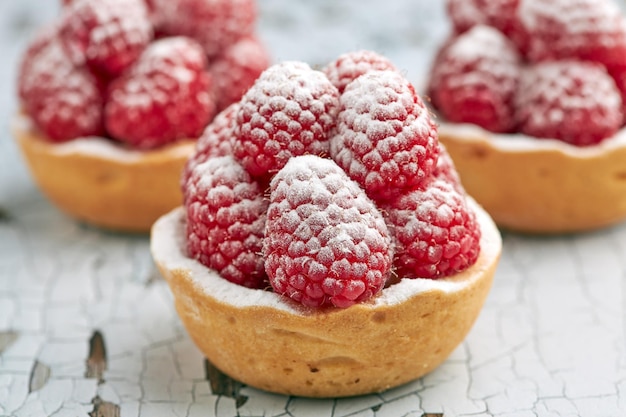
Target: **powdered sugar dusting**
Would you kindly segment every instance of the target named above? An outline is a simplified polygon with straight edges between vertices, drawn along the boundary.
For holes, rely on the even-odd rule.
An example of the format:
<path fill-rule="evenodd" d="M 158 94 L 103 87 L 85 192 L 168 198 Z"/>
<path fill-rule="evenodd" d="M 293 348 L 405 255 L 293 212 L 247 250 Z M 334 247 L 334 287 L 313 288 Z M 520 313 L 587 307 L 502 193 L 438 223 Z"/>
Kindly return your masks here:
<path fill-rule="evenodd" d="M 470 30 L 456 38 L 441 51 L 433 67 L 429 84 L 429 89 L 434 106 L 448 119 L 454 122 L 471 122 L 493 131 L 502 132 L 511 131 L 514 127 L 514 114 L 513 97 L 517 89 L 521 64 L 521 57 L 513 44 L 498 30 L 485 26 L 475 26 Z"/>
<path fill-rule="evenodd" d="M 484 25 L 480 25 L 474 27 L 465 35 L 459 37 L 457 41 L 453 43 L 446 53 L 452 57 L 466 62 L 478 59 L 490 58 L 497 62 L 502 60 L 517 63 L 519 60 L 519 55 L 515 54 L 515 50 L 505 46 L 511 42 L 496 29 Z M 492 71 L 498 72 L 497 68 Z"/>
<path fill-rule="evenodd" d="M 213 77 L 213 91 L 220 110 L 234 102 L 239 101 L 243 94 L 252 86 L 254 82 L 259 76 L 270 64 L 270 58 L 268 52 L 260 40 L 256 37 L 246 37 L 238 41 L 225 50 L 219 57 L 211 62 L 209 69 Z"/>
<path fill-rule="evenodd" d="M 626 128 L 622 128 L 614 135 L 595 145 L 584 147 L 575 146 L 559 140 L 547 138 L 540 139 L 519 133 L 511 134 L 497 134 L 481 128 L 473 124 L 453 123 L 440 123 L 439 130 L 441 136 L 454 138 L 454 140 L 470 142 L 484 142 L 503 152 L 543 152 L 552 150 L 576 158 L 594 158 L 600 155 L 626 146 Z"/>
<path fill-rule="evenodd" d="M 157 147 L 184 137 L 198 137 L 213 117 L 216 107 L 209 91 L 211 83 L 210 75 L 206 71 L 207 59 L 201 47 L 191 39 L 180 37 L 172 37 L 158 40 L 149 45 L 134 64 L 123 75 L 112 82 L 109 88 L 109 97 L 105 107 L 105 124 L 110 135 L 135 147 L 145 149 Z"/>
<path fill-rule="evenodd" d="M 386 224 L 374 204 L 357 184 L 349 179 L 343 170 L 331 160 L 312 155 L 293 157 L 273 178 L 270 187 L 270 205 L 268 211 L 264 245 L 265 267 L 274 290 L 306 305 L 313 306 L 333 305 L 339 307 L 345 307 L 368 299 L 381 290 L 385 283 L 391 269 L 392 257 L 391 243 Z"/>
<path fill-rule="evenodd" d="M 186 225 L 187 231 L 187 255 L 196 259 L 203 264 L 218 271 L 223 278 L 243 286 L 254 288 L 262 288 L 268 285 L 261 253 L 268 204 L 258 183 L 252 180 L 247 172 L 230 156 L 212 158 L 195 166 L 183 186 L 184 204 L 187 211 Z"/>
<path fill-rule="evenodd" d="M 535 64 L 531 66 L 522 73 L 519 90 L 516 96 L 516 108 L 519 131 L 534 136 L 545 136 L 555 138 L 581 146 L 587 146 L 601 141 L 615 133 L 622 124 L 624 117 L 622 110 L 622 101 L 621 96 L 613 80 L 600 64 L 565 60 Z"/>
<path fill-rule="evenodd" d="M 435 77 L 444 77 L 453 74 L 459 74 L 451 83 L 456 84 L 473 84 L 482 83 L 486 81 L 481 75 L 487 75 L 503 81 L 516 79 L 510 75 L 518 72 L 521 60 L 520 55 L 510 41 L 497 30 L 488 26 L 478 25 L 459 37 L 443 53 L 441 60 L 445 60 L 446 64 L 436 68 Z M 516 87 L 516 83 L 499 83 L 498 87 L 506 92 L 513 91 Z M 463 76 L 467 73 L 461 69 L 469 64 L 474 64 L 475 68 L 468 76 Z M 439 80 L 435 79 L 432 84 L 437 85 Z"/>
<path fill-rule="evenodd" d="M 239 308 L 252 308 L 258 306 L 272 308 L 298 315 L 315 313 L 316 309 L 307 309 L 288 301 L 280 295 L 266 291 L 249 289 L 229 282 L 221 277 L 214 271 L 207 268 L 195 260 L 189 258 L 185 255 L 184 212 L 181 207 L 160 218 L 153 227 L 151 243 L 151 249 L 155 260 L 168 270 L 183 271 L 204 295 Z M 501 249 L 502 242 L 496 227 L 488 215 L 470 198 L 470 207 L 476 212 L 478 221 L 482 228 L 481 247 L 481 256 L 474 266 L 454 277 L 435 280 L 419 278 L 403 279 L 398 283 L 384 289 L 380 294 L 369 301 L 358 304 L 360 308 L 373 309 L 405 302 L 419 294 L 431 291 L 440 291 L 444 293 L 451 293 L 463 290 L 477 280 L 490 265 L 489 261 L 497 257 Z"/>
<path fill-rule="evenodd" d="M 61 38 L 73 61 L 77 64 L 86 63 L 114 75 L 118 75 L 133 62 L 152 38 L 152 28 L 148 16 L 148 12 L 144 1 L 138 0 L 111 0 L 104 2 L 97 0 L 74 1 L 67 9 L 61 27 Z"/>
<path fill-rule="evenodd" d="M 546 24 L 554 25 L 550 30 L 558 30 L 565 29 L 567 34 L 572 35 L 595 33 L 611 33 L 614 28 L 615 20 L 621 18 L 621 10 L 612 0 L 578 0 L 574 1 L 568 0 L 553 1 L 533 0 L 519 0 L 518 16 L 524 26 L 530 31 L 546 28 Z"/>
<path fill-rule="evenodd" d="M 154 9 L 159 16 L 159 29 L 170 35 L 187 36 L 197 40 L 203 47 L 208 56 L 214 57 L 238 40 L 253 33 L 257 16 L 256 3 L 252 0 L 214 0 L 208 1 L 186 0 L 173 1 L 169 0 L 154 0 Z"/>
<path fill-rule="evenodd" d="M 240 128 L 236 130 L 236 139 L 234 145 L 234 155 L 253 176 L 264 176 L 277 172 L 291 157 L 305 154 L 322 155 L 328 154 L 328 135 L 335 122 L 338 105 L 339 92 L 321 72 L 313 70 L 304 62 L 287 61 L 272 66 L 263 72 L 254 84 L 241 99 L 241 106 L 237 119 Z"/>
<path fill-rule="evenodd" d="M 97 134 L 102 133 L 102 99 L 99 88 L 99 82 L 85 67 L 76 67 L 72 65 L 60 43 L 56 38 L 44 40 L 36 40 L 27 54 L 20 69 L 19 91 L 25 110 L 33 119 L 39 128 L 53 141 L 63 141 L 84 135 Z"/>
<path fill-rule="evenodd" d="M 521 0 L 519 5 L 518 14 L 520 23 L 530 35 L 528 51 L 529 58 L 533 61 L 558 58 L 573 58 L 594 60 L 611 65 L 617 59 L 618 63 L 623 63 L 623 55 L 626 49 L 626 19 L 622 16 L 621 11 L 615 2 L 611 0 L 579 0 L 575 1 L 565 0 L 552 1 L 530 0 Z"/>
<path fill-rule="evenodd" d="M 403 189 L 411 188 L 423 181 L 431 174 L 436 163 L 437 153 L 436 127 L 431 119 L 428 111 L 410 83 L 395 71 L 372 71 L 358 78 L 348 85 L 340 99 L 340 110 L 337 120 L 337 125 L 330 142 L 330 153 L 333 159 L 347 172 L 349 176 L 360 184 L 373 199 L 386 199 Z"/>
<path fill-rule="evenodd" d="M 394 201 L 385 206 L 386 220 L 394 237 L 396 256 L 394 263 L 398 275 L 402 277 L 411 277 L 415 276 L 433 278 L 450 276 L 466 269 L 474 263 L 479 255 L 480 230 L 475 215 L 467 204 L 466 196 L 459 192 L 455 186 L 444 179 L 438 178 L 431 181 L 425 189 L 412 191 L 401 196 Z"/>
<path fill-rule="evenodd" d="M 123 164 L 135 164 L 150 155 L 161 153 L 167 153 L 168 157 L 178 159 L 186 158 L 192 154 L 195 146 L 195 141 L 190 141 L 184 140 L 165 147 L 149 151 L 130 149 L 105 137 L 93 136 L 87 137 L 80 137 L 73 140 L 61 143 L 57 143 L 48 147 L 48 151 L 53 154 L 59 156 L 78 154 Z M 12 129 L 16 132 L 23 132 L 26 134 L 34 134 L 35 128 L 30 118 L 24 115 L 17 115 L 12 123 Z"/>
<path fill-rule="evenodd" d="M 341 93 L 349 83 L 367 72 L 378 70 L 397 70 L 393 63 L 387 58 L 372 51 L 365 50 L 344 53 L 335 60 L 326 65 L 322 70 Z"/>

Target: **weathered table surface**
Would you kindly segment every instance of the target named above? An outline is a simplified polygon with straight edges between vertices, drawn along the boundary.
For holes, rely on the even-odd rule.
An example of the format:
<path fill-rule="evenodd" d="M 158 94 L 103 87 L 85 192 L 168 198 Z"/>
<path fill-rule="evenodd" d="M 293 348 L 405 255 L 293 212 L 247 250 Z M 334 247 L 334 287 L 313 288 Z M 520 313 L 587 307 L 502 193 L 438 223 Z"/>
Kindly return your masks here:
<path fill-rule="evenodd" d="M 56 16 L 58 6 L 54 0 L 1 0 L 0 5 L 0 225 L 0 415 L 31 416 L 49 415 L 62 416 L 146 416 L 165 415 L 188 416 L 419 416 L 423 415 L 528 417 L 535 416 L 626 416 L 626 277 L 626 224 L 591 234 L 567 237 L 537 238 L 505 234 L 503 258 L 487 303 L 468 338 L 440 368 L 422 379 L 382 394 L 336 400 L 314 400 L 279 396 L 244 387 L 233 390 L 208 378 L 214 375 L 185 332 L 175 313 L 169 289 L 156 271 L 148 251 L 148 239 L 108 233 L 78 224 L 62 215 L 43 198 L 31 180 L 9 132 L 9 122 L 16 108 L 14 81 L 17 58 L 33 29 Z M 260 34 L 269 44 L 275 60 L 297 59 L 320 65 L 346 51 L 363 48 L 374 49 L 386 54 L 417 84 L 427 67 L 432 49 L 447 33 L 440 1 L 428 0 L 295 2 L 288 0 L 260 0 Z"/>

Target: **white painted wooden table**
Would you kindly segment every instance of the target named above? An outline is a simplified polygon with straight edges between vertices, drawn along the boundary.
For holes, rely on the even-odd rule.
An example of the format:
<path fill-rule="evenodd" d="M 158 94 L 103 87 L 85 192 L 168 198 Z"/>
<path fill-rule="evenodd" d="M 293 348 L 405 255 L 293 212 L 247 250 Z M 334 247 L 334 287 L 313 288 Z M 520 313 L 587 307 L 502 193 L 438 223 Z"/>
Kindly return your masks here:
<path fill-rule="evenodd" d="M 148 251 L 148 239 L 108 233 L 78 224 L 62 215 L 44 199 L 31 181 L 9 132 L 9 121 L 16 108 L 14 81 L 17 58 L 32 30 L 57 15 L 57 4 L 52 0 L 1 0 L 0 5 L 0 257 L 0 415 L 17 416 L 160 416 L 420 416 L 425 415 L 526 417 L 537 416 L 626 416 L 626 224 L 595 233 L 568 237 L 536 238 L 505 234 L 503 258 L 485 308 L 467 339 L 440 368 L 422 379 L 382 394 L 339 400 L 314 400 L 279 396 L 244 387 L 221 384 L 180 325 L 167 286 L 155 270 Z M 259 0 L 261 11 L 260 33 L 272 50 L 275 60 L 297 59 L 320 65 L 346 51 L 363 48 L 375 49 L 389 56 L 416 84 L 421 80 L 433 48 L 448 32 L 439 0 L 330 1 Z"/>

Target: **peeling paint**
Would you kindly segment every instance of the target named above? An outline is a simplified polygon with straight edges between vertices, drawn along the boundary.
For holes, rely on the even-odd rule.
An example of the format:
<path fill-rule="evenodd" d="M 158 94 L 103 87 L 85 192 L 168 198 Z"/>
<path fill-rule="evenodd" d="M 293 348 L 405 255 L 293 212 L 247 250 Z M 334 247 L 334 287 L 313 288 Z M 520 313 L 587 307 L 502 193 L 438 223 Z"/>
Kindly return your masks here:
<path fill-rule="evenodd" d="M 38 361 L 35 361 L 32 369 L 30 374 L 29 387 L 29 393 L 31 393 L 40 390 L 48 381 L 50 377 L 50 367 Z"/>
<path fill-rule="evenodd" d="M 92 412 L 88 413 L 90 417 L 120 417 L 120 406 L 109 402 L 102 401 L 98 396 L 93 401 L 94 408 Z"/>
<path fill-rule="evenodd" d="M 10 331 L 4 331 L 0 332 L 0 355 L 10 346 L 17 340 L 19 334 L 17 332 L 8 330 Z"/>
<path fill-rule="evenodd" d="M 103 382 L 103 376 L 104 372 L 107 368 L 106 350 L 103 336 L 100 331 L 95 331 L 90 339 L 89 344 L 90 348 L 89 351 L 89 355 L 86 362 L 86 367 L 85 378 L 95 378 L 102 382 Z"/>
<path fill-rule="evenodd" d="M 243 385 L 238 381 L 231 378 L 227 375 L 223 373 L 213 365 L 205 358 L 204 363 L 206 378 L 210 384 L 212 393 L 215 395 L 220 395 L 235 399 L 236 403 L 235 404 L 237 408 L 238 408 L 245 404 L 248 399 L 248 397 L 240 395 L 239 392 Z"/>

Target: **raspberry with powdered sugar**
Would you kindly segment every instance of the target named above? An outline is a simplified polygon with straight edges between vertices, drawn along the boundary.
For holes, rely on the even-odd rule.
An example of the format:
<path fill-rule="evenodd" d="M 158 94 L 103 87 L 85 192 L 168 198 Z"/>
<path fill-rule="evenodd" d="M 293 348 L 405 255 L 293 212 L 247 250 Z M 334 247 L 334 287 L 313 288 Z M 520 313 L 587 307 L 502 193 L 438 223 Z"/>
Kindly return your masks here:
<path fill-rule="evenodd" d="M 608 66 L 624 62 L 626 53 L 626 22 L 618 5 L 611 0 L 560 0 L 547 2 L 540 0 L 522 0 L 520 4 L 517 14 L 521 24 L 529 34 L 528 56 L 531 61 L 562 59 L 582 59 L 601 63 Z"/>
<path fill-rule="evenodd" d="M 517 89 L 521 64 L 521 57 L 514 45 L 497 30 L 487 26 L 479 25 L 462 34 L 441 51 L 432 70 L 429 88 L 433 103 L 445 118 L 452 122 L 466 122 L 475 124 L 494 132 L 511 132 L 515 126 L 513 98 Z"/>
<path fill-rule="evenodd" d="M 193 169 L 199 164 L 211 158 L 223 156 L 232 155 L 232 151 L 236 124 L 236 116 L 240 108 L 240 103 L 237 102 L 230 105 L 216 116 L 210 125 L 208 125 L 196 143 L 194 152 L 188 159 L 185 165 L 181 179 L 181 184 L 184 189 L 186 183 Z"/>
<path fill-rule="evenodd" d="M 386 224 L 375 205 L 358 185 L 349 179 L 344 171 L 331 160 L 312 155 L 293 158 L 272 179 L 263 252 L 265 257 L 265 267 L 275 292 L 285 295 L 305 305 L 318 307 L 329 305 L 345 308 L 357 302 L 371 298 L 383 288 L 390 272 L 392 261 L 391 243 Z"/>
<path fill-rule="evenodd" d="M 428 89 L 434 107 L 445 122 L 473 124 L 493 133 L 519 133 L 533 137 L 555 139 L 577 146 L 588 146 L 600 143 L 611 137 L 624 126 L 626 107 L 626 17 L 613 0 L 556 0 L 548 2 L 541 0 L 462 0 L 448 0 L 447 10 L 455 31 L 441 48 L 431 70 Z"/>
<path fill-rule="evenodd" d="M 519 20 L 517 14 L 518 6 L 522 0 L 446 0 L 446 10 L 453 24 L 456 33 L 462 33 L 467 31 L 476 26 L 483 25 L 487 25 L 496 28 L 512 40 L 519 49 L 524 50 L 528 41 L 528 37 Z"/>
<path fill-rule="evenodd" d="M 261 188 L 231 156 L 224 156 L 210 159 L 193 167 L 184 188 L 187 213 L 186 231 L 188 256 L 219 272 L 221 276 L 230 281 L 251 288 L 263 288 L 267 282 L 261 253 L 267 207 Z"/>
<path fill-rule="evenodd" d="M 111 140 L 111 145 L 122 143 L 124 147 L 139 150 L 152 150 L 185 139 L 196 139 L 218 111 L 237 101 L 269 63 L 269 55 L 255 34 L 256 0 L 219 1 L 209 0 L 86 0 L 76 1 L 64 0 L 60 16 L 44 33 L 32 40 L 22 59 L 18 81 L 18 91 L 23 110 L 45 139 L 57 142 L 92 136 L 101 136 Z M 62 86 L 66 79 L 72 81 Z"/>
<path fill-rule="evenodd" d="M 248 37 L 242 39 L 225 49 L 216 59 L 211 62 L 210 71 L 214 81 L 213 86 L 213 92 L 218 109 L 221 110 L 240 99 L 245 92 L 252 86 L 254 82 L 259 76 L 269 65 L 269 56 L 263 45 L 257 37 Z"/>
<path fill-rule="evenodd" d="M 152 39 L 153 31 L 144 0 L 82 0 L 73 3 L 66 9 L 60 26 L 60 38 L 70 57 L 78 65 L 86 64 L 93 68 L 110 76 L 118 76 L 131 64 L 136 60 Z"/>
<path fill-rule="evenodd" d="M 385 200 L 391 198 L 404 191 L 416 188 L 432 174 L 437 161 L 437 132 L 428 110 L 408 80 L 395 71 L 372 71 L 358 78 L 347 86 L 340 100 L 340 111 L 337 118 L 337 126 L 331 139 L 330 152 L 333 159 L 356 181 L 363 187 L 370 197 L 376 200 Z"/>
<path fill-rule="evenodd" d="M 556 61 L 537 64 L 527 69 L 521 78 L 519 92 L 516 99 L 518 123 L 520 132 L 533 136 L 555 138 L 577 146 L 586 146 L 598 143 L 617 132 L 623 121 L 622 100 L 613 80 L 601 65 L 596 63 L 575 61 Z"/>
<path fill-rule="evenodd" d="M 61 142 L 80 137 L 104 134 L 102 111 L 103 101 L 102 96 L 103 82 L 85 68 L 73 66 L 56 35 L 56 28 L 50 28 L 40 33 L 26 52 L 20 67 L 18 82 L 18 92 L 24 111 L 29 114 L 37 126 L 46 134 L 50 141 Z"/>
<path fill-rule="evenodd" d="M 468 207 L 464 196 L 456 190 L 454 186 L 443 179 L 436 179 L 422 190 L 417 190 L 404 195 L 388 205 L 384 206 L 384 212 L 394 239 L 397 261 L 396 273 L 400 276 L 412 277 L 439 278 L 449 276 L 465 269 L 476 261 L 479 254 L 480 229 L 474 214 Z"/>
<path fill-rule="evenodd" d="M 284 62 L 275 65 L 266 70 L 242 98 L 237 120 L 238 126 L 234 146 L 234 155 L 245 168 L 255 177 L 269 177 L 282 168 L 291 157 L 305 154 L 328 155 L 330 129 L 334 126 L 338 105 L 339 92 L 323 74 L 310 68 L 307 64 L 300 62 Z"/>
<path fill-rule="evenodd" d="M 239 222 L 249 225 L 252 213 L 266 223 L 262 234 L 248 230 L 250 239 L 263 242 L 260 259 L 273 291 L 306 306 L 347 308 L 378 296 L 385 286 L 394 285 L 401 279 L 444 278 L 473 266 L 480 251 L 480 230 L 450 157 L 438 140 L 437 130 L 431 115 L 412 85 L 391 63 L 387 70 L 366 69 L 349 82 L 341 95 L 324 73 L 299 62 L 283 62 L 267 69 L 243 98 L 218 116 L 205 132 L 183 175 L 189 256 L 198 259 L 224 259 L 221 241 L 236 255 L 244 250 L 245 234 L 239 233 L 235 247 L 229 233 L 217 232 L 208 237 L 210 230 L 233 227 L 245 233 Z M 242 182 L 242 190 L 256 189 L 245 203 L 219 174 L 208 166 L 217 166 L 226 172 L 230 162 Z M 260 214 L 259 190 L 267 183 L 268 209 Z M 342 57 L 381 57 L 373 52 L 356 51 Z M 231 156 L 217 156 L 229 150 L 230 138 L 234 138 Z M 224 212 L 216 226 L 216 212 Z M 237 210 L 231 210 L 231 203 L 237 200 Z"/>
<path fill-rule="evenodd" d="M 151 44 L 125 74 L 111 83 L 108 100 L 105 109 L 105 122 L 107 129 L 115 138 L 136 148 L 145 149 L 155 148 L 177 139 L 198 136 L 213 117 L 215 112 L 215 105 L 210 96 L 211 77 L 206 70 L 207 63 L 206 58 L 200 46 L 192 40 L 182 37 L 162 39 Z"/>
<path fill-rule="evenodd" d="M 326 65 L 322 70 L 331 82 L 342 93 L 347 85 L 360 76 L 372 71 L 381 70 L 396 70 L 394 64 L 387 58 L 373 51 L 365 50 L 360 50 L 346 53 L 341 55 L 335 60 Z"/>
<path fill-rule="evenodd" d="M 257 16 L 256 0 L 152 0 L 157 30 L 169 36 L 186 36 L 197 40 L 203 47 L 210 58 L 214 58 L 221 52 L 237 41 L 254 33 Z"/>

